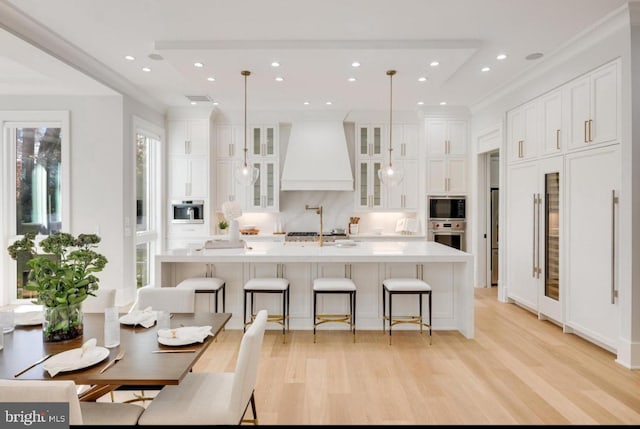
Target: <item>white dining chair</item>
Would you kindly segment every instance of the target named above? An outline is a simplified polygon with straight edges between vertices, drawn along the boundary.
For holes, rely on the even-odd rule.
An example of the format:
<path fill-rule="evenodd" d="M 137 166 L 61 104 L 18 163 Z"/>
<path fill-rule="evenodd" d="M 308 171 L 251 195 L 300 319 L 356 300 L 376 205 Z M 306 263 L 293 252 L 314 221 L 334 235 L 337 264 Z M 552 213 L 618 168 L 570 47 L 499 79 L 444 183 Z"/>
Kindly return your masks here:
<path fill-rule="evenodd" d="M 116 306 L 116 289 L 111 289 L 101 288 L 94 292 L 95 296 L 89 295 L 82 303 L 82 309 L 83 313 L 104 313 L 105 309 Z"/>
<path fill-rule="evenodd" d="M 161 287 L 157 288 L 147 287 L 138 289 L 137 298 L 131 310 L 142 310 L 150 306 L 154 310 L 161 310 L 176 313 L 193 313 L 195 310 L 195 290 L 190 288 L 180 289 L 169 287 L 163 288 Z"/>
<path fill-rule="evenodd" d="M 0 379 L 0 403 L 15 402 L 34 403 L 29 406 L 37 411 L 38 404 L 50 402 L 67 402 L 69 406 L 69 424 L 73 426 L 80 425 L 135 425 L 144 408 L 140 406 L 132 404 L 101 402 L 80 402 L 77 395 L 75 383 L 71 380 L 12 380 Z"/>
<path fill-rule="evenodd" d="M 247 329 L 242 338 L 234 372 L 190 372 L 177 386 L 165 386 L 145 410 L 138 421 L 138 425 L 235 425 L 245 422 L 259 423 L 256 412 L 254 389 L 256 385 L 259 361 L 268 315 L 267 310 L 259 310 L 254 321 Z M 252 409 L 253 419 L 242 420 L 250 404 Z"/>

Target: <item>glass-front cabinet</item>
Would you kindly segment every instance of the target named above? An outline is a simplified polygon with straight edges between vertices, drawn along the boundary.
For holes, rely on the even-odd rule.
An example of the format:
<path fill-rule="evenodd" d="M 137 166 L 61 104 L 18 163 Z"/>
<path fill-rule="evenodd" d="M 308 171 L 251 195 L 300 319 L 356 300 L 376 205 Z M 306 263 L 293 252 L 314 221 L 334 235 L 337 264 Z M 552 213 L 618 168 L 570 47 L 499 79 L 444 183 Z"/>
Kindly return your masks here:
<path fill-rule="evenodd" d="M 379 161 L 360 161 L 359 166 L 357 180 L 357 198 L 356 205 L 358 209 L 367 210 L 365 209 L 381 208 L 383 204 L 382 188 L 380 180 L 377 172 L 382 168 L 382 160 Z"/>
<path fill-rule="evenodd" d="M 559 217 L 560 213 L 559 190 L 559 172 L 546 174 L 545 177 L 545 235 L 544 241 L 545 245 L 544 253 L 546 270 L 545 275 L 544 293 L 545 297 L 558 301 L 559 299 L 559 264 Z"/>
<path fill-rule="evenodd" d="M 262 125 L 260 126 L 251 126 L 249 130 L 250 134 L 251 155 L 256 156 L 276 156 L 276 147 L 277 135 L 275 126 L 267 125 Z"/>
<path fill-rule="evenodd" d="M 259 175 L 258 179 L 252 186 L 252 190 L 249 203 L 249 208 L 253 211 L 278 211 L 279 205 L 277 187 L 278 180 L 277 165 L 275 161 L 261 161 L 259 162 L 253 162 L 253 166 L 259 170 Z"/>
<path fill-rule="evenodd" d="M 369 157 L 378 157 L 382 156 L 383 148 L 383 126 L 379 125 L 374 125 L 362 124 L 357 127 L 358 130 L 357 135 L 358 142 L 357 143 L 360 158 Z"/>

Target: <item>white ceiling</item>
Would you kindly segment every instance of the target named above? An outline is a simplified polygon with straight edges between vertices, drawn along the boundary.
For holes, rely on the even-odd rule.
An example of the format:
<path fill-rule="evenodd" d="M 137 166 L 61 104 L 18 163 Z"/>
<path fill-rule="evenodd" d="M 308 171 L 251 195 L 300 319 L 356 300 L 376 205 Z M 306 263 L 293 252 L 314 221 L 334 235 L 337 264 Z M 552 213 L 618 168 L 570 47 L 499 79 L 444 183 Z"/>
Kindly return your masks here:
<path fill-rule="evenodd" d="M 248 102 L 251 109 L 272 110 L 312 109 L 367 110 L 386 110 L 389 106 L 389 80 L 385 72 L 390 69 L 398 70 L 393 82 L 393 107 L 399 110 L 414 110 L 420 100 L 428 107 L 445 101 L 450 105 L 470 106 L 545 60 L 528 61 L 524 57 L 535 52 L 550 54 L 624 4 L 625 0 L 229 0 L 1 0 L 11 4 L 97 60 L 166 106 L 189 106 L 185 95 L 206 95 L 220 103 L 219 108 L 241 109 L 243 104 L 243 81 L 240 70 L 250 70 L 252 74 L 248 79 Z M 31 83 L 42 92 L 48 76 L 54 88 L 59 78 L 71 90 L 62 75 L 49 76 L 49 68 L 34 57 L 3 49 L 0 53 L 0 93 L 27 89 Z M 147 56 L 153 53 L 163 55 L 164 61 L 152 60 Z M 503 61 L 496 60 L 497 53 L 506 53 L 509 57 Z M 269 65 L 275 59 L 282 64 L 277 70 Z M 428 66 L 433 59 L 441 62 L 437 68 Z M 350 66 L 354 59 L 362 63 L 358 69 Z M 205 63 L 203 68 L 194 68 L 194 61 Z M 136 61 L 124 60 L 125 55 L 135 55 Z M 284 82 L 275 82 L 275 76 L 284 76 Z M 146 66 L 153 69 L 148 74 L 140 70 Z M 484 66 L 492 67 L 490 72 L 479 71 Z M 417 82 L 420 76 L 428 77 L 426 82 Z M 347 82 L 348 77 L 355 77 L 357 82 Z M 209 76 L 216 77 L 214 82 L 206 81 Z"/>

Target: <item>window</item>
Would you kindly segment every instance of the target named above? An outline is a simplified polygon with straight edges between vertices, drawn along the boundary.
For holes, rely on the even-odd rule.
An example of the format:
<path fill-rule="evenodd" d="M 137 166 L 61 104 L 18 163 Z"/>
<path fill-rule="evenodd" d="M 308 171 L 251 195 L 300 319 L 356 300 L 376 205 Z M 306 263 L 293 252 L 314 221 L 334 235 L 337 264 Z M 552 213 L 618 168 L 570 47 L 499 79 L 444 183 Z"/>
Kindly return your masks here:
<path fill-rule="evenodd" d="M 0 112 L 2 135 L 1 167 L 6 174 L 0 175 L 1 188 L 0 199 L 2 203 L 0 218 L 3 228 L 7 233 L 7 241 L 2 243 L 4 249 L 27 232 L 34 232 L 42 238 L 56 231 L 68 230 L 69 223 L 69 116 L 68 112 L 6 112 Z M 4 251 L 0 261 L 2 276 L 0 280 L 4 285 L 12 285 L 2 289 L 2 303 L 16 302 L 33 297 L 23 288 L 28 270 L 25 257 L 14 261 Z"/>
<path fill-rule="evenodd" d="M 136 209 L 136 283 L 138 288 L 151 284 L 153 280 L 154 257 L 159 239 L 158 226 L 160 222 L 159 217 L 160 189 L 159 164 L 160 166 L 161 139 L 159 133 L 154 133 L 146 130 L 153 127 L 149 124 L 144 124 L 137 119 L 135 138 L 135 187 Z"/>

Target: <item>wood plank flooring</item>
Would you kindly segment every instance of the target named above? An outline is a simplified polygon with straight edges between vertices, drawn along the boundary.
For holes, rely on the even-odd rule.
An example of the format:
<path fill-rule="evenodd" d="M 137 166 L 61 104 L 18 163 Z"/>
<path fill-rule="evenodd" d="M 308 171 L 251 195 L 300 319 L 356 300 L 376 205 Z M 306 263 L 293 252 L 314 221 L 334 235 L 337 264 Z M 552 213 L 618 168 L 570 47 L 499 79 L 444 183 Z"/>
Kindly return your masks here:
<path fill-rule="evenodd" d="M 574 335 L 564 334 L 558 326 L 537 319 L 535 315 L 512 304 L 499 303 L 496 298 L 496 288 L 476 290 L 475 338 L 469 341 L 456 331 L 434 331 L 432 346 L 427 335 L 415 331 L 397 331 L 392 347 L 381 331 L 358 331 L 356 344 L 346 330 L 319 330 L 316 345 L 311 331 L 291 331 L 285 345 L 275 324 L 266 332 L 255 394 L 260 424 L 291 425 L 457 424 L 640 424 L 640 371 L 631 371 L 615 363 L 614 355 Z M 242 332 L 238 330 L 225 330 L 196 367 L 194 371 L 233 371 Z"/>

